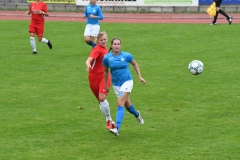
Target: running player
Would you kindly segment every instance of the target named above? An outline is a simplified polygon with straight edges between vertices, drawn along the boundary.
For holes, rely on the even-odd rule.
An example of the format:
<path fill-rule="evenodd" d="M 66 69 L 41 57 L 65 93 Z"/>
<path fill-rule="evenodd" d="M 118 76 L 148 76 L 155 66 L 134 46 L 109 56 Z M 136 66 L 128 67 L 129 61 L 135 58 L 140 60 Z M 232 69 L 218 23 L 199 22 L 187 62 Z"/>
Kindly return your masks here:
<path fill-rule="evenodd" d="M 44 43 L 46 43 L 50 49 L 52 49 L 52 45 L 49 39 L 43 38 L 44 30 L 44 24 L 45 16 L 49 16 L 48 11 L 47 5 L 43 2 L 40 0 L 36 0 L 36 1 L 31 3 L 28 11 L 26 11 L 26 14 L 30 15 L 31 13 L 31 21 L 29 27 L 30 39 L 30 43 L 33 50 L 32 54 L 37 54 L 36 44 L 35 39 L 35 33 L 38 37 L 38 41 Z"/>
<path fill-rule="evenodd" d="M 115 93 L 118 98 L 118 105 L 116 119 L 116 128 L 110 129 L 110 132 L 117 136 L 119 136 L 120 127 L 122 123 L 124 116 L 124 105 L 128 112 L 129 112 L 134 115 L 139 123 L 140 124 L 144 124 L 144 121 L 141 116 L 138 110 L 136 110 L 130 100 L 130 94 L 133 87 L 133 81 L 132 76 L 130 72 L 129 66 L 129 62 L 133 66 L 137 74 L 140 81 L 144 84 L 147 82 L 142 78 L 137 62 L 136 62 L 131 54 L 123 51 L 121 51 L 121 40 L 118 38 L 114 38 L 113 40 L 112 38 L 110 52 L 104 56 L 103 61 L 104 70 L 105 90 L 107 90 L 108 92 L 109 87 L 105 84 L 108 84 L 108 79 L 109 77 L 108 72 L 109 68 L 111 71 L 111 75 L 113 87 Z"/>
<path fill-rule="evenodd" d="M 84 33 L 84 41 L 93 48 L 97 45 L 96 42 L 96 38 L 100 30 L 100 25 L 99 20 L 103 20 L 103 14 L 101 8 L 96 4 L 96 0 L 90 0 L 90 3 L 86 6 L 84 15 L 83 19 L 87 18 L 86 25 Z"/>
<path fill-rule="evenodd" d="M 85 70 L 89 72 L 89 73 L 88 77 L 91 90 L 97 99 L 100 105 L 100 109 L 105 117 L 106 119 L 106 129 L 111 129 L 116 127 L 110 115 L 110 109 L 109 104 L 106 98 L 109 91 L 105 90 L 104 81 L 104 72 L 102 62 L 104 55 L 108 53 L 108 50 L 106 46 L 108 41 L 106 32 L 100 32 L 97 37 L 97 46 L 93 48 L 87 60 L 86 61 L 86 65 L 87 69 Z M 108 87 L 110 87 L 111 83 L 110 74 L 109 72 L 108 83 Z"/>

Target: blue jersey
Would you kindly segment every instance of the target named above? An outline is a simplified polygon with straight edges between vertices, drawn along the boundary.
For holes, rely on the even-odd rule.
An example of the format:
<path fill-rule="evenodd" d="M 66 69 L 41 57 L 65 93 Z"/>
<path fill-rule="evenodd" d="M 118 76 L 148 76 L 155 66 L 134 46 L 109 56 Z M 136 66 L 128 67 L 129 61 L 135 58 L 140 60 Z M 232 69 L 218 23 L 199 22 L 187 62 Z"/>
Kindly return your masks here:
<path fill-rule="evenodd" d="M 84 13 L 87 18 L 86 24 L 87 22 L 87 24 L 91 24 L 95 25 L 93 24 L 98 24 L 99 26 L 99 20 L 103 20 L 104 17 L 103 16 L 101 8 L 96 4 L 93 6 L 90 4 L 88 4 L 85 9 L 85 13 Z M 93 15 L 99 17 L 97 18 L 90 18 L 90 16 L 92 13 Z"/>
<path fill-rule="evenodd" d="M 102 63 L 103 63 L 103 66 L 110 68 L 111 76 L 112 80 L 112 84 L 115 86 L 120 86 L 125 82 L 129 80 L 132 80 L 132 76 L 130 72 L 129 65 L 133 60 L 134 59 L 132 55 L 129 53 L 121 51 L 119 55 L 117 56 L 116 56 L 111 52 L 110 52 L 104 56 Z"/>

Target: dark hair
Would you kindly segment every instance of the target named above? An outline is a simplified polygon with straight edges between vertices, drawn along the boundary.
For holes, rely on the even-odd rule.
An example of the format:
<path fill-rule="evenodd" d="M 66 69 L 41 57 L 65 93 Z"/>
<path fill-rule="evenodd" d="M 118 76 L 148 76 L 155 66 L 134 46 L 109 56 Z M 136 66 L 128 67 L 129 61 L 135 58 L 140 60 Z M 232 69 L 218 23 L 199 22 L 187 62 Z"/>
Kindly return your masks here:
<path fill-rule="evenodd" d="M 109 49 L 109 53 L 112 49 L 112 47 L 111 47 L 113 43 L 114 40 L 119 40 L 121 45 L 121 41 L 120 38 L 113 38 L 111 41 L 111 45 Z"/>

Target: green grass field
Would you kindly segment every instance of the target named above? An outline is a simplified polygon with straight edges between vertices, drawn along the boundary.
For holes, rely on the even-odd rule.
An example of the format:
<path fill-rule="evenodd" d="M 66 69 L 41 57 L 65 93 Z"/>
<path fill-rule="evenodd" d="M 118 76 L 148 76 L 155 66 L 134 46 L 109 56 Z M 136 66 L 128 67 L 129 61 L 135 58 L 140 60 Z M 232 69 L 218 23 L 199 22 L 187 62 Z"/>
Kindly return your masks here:
<path fill-rule="evenodd" d="M 140 126 L 134 117 L 126 111 L 119 138 L 112 135 L 105 128 L 105 120 L 94 97 L 89 88 L 85 62 L 92 48 L 83 42 L 83 33 L 86 23 L 70 22 L 45 22 L 45 37 L 51 40 L 53 46 L 52 50 L 48 49 L 47 45 L 37 42 L 37 55 L 33 55 L 29 40 L 28 27 L 29 21 L 1 21 L 0 40 L 1 47 L 0 58 L 1 77 L 0 88 L 0 119 L 1 123 L 0 132 L 0 160 L 167 160 L 235 160 L 240 159 L 240 138 L 239 133 L 240 111 L 239 107 L 240 99 L 240 91 L 239 24 L 211 26 L 207 24 L 141 24 L 101 23 L 101 31 L 106 31 L 110 41 L 114 36 L 122 39 L 122 50 L 132 53 L 139 65 L 143 77 L 148 82 L 142 86 L 131 66 L 134 83 L 134 88 L 131 96 L 131 100 L 144 118 L 145 124 Z M 203 73 L 197 76 L 192 75 L 187 71 L 188 64 L 195 59 L 201 60 L 205 66 Z M 117 100 L 111 88 L 108 98 L 111 108 L 111 114 L 115 121 Z M 78 109 L 79 105 L 83 109 Z"/>

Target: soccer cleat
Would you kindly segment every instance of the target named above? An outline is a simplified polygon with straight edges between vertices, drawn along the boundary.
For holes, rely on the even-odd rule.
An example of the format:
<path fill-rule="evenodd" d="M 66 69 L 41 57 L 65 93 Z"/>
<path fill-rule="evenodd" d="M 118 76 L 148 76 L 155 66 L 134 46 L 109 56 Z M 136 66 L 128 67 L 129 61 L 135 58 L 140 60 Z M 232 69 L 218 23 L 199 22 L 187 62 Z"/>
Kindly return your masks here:
<path fill-rule="evenodd" d="M 232 22 L 232 18 L 233 19 L 230 15 L 228 20 L 229 24 L 230 26 Z"/>
<path fill-rule="evenodd" d="M 138 114 L 139 113 L 138 117 L 136 117 L 136 118 L 139 123 L 140 124 L 142 124 L 140 125 L 144 124 L 144 121 L 140 114 L 140 113 L 137 109 Z"/>
<path fill-rule="evenodd" d="M 50 49 L 52 49 L 52 45 L 49 39 L 47 44 Z"/>
<path fill-rule="evenodd" d="M 209 25 L 217 25 L 217 23 L 213 23 L 213 22 Z"/>
<path fill-rule="evenodd" d="M 111 125 L 112 123 L 112 129 L 116 128 L 116 126 L 114 122 L 112 120 Z"/>
<path fill-rule="evenodd" d="M 118 132 L 117 128 L 112 128 L 114 129 L 110 129 L 110 132 L 116 136 L 119 136 L 119 132 Z"/>
<path fill-rule="evenodd" d="M 37 54 L 37 52 L 35 51 L 33 51 L 32 54 Z"/>
<path fill-rule="evenodd" d="M 106 129 L 109 130 L 115 128 L 116 128 L 116 126 L 114 122 L 109 120 L 106 122 Z"/>
<path fill-rule="evenodd" d="M 110 120 L 109 119 L 106 123 L 106 128 L 107 130 L 112 129 L 112 124 Z"/>

